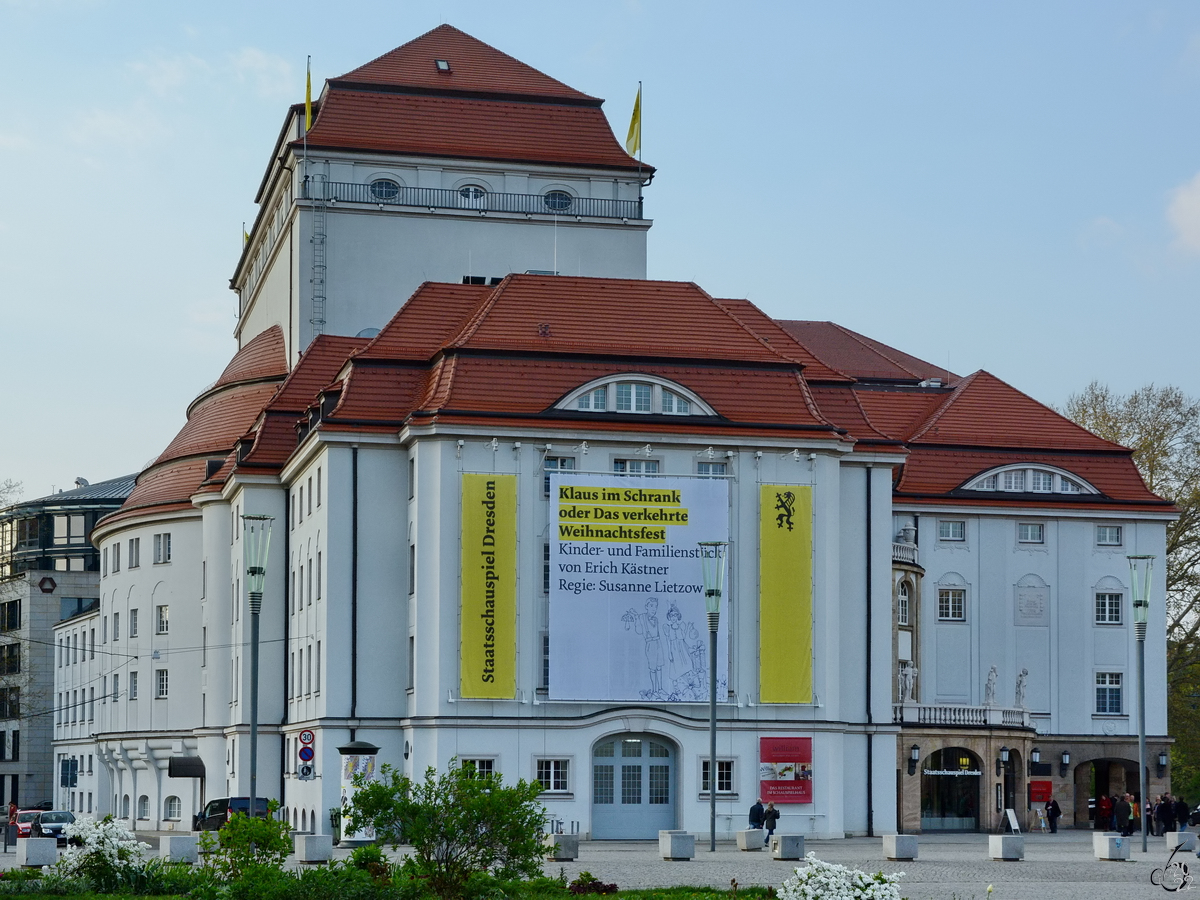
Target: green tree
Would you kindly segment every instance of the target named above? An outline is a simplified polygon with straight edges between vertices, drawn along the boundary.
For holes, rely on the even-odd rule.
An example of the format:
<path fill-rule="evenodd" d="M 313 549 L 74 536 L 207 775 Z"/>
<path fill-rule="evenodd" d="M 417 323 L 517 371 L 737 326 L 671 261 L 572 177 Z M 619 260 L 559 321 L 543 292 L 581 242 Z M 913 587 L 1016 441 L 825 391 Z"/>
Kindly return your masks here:
<path fill-rule="evenodd" d="M 403 863 L 405 874 L 424 879 L 434 893 L 444 900 L 460 900 L 472 874 L 486 872 L 504 880 L 541 874 L 542 838 L 545 810 L 538 798 L 542 786 L 521 780 L 514 785 L 504 785 L 502 776 L 478 774 L 472 766 L 460 766 L 452 759 L 449 770 L 439 775 L 433 767 L 427 768 L 423 781 L 414 781 L 385 763 L 376 781 L 360 780 L 350 810 L 351 833 L 373 826 L 379 840 L 394 846 L 402 842 L 411 844 L 414 852 Z"/>

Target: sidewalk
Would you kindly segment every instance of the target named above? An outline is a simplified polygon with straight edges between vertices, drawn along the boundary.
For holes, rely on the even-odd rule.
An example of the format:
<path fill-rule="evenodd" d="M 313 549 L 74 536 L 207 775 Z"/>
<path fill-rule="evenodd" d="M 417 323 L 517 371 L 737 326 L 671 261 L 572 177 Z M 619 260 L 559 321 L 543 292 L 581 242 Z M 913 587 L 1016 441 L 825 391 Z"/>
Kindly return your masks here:
<path fill-rule="evenodd" d="M 988 860 L 988 834 L 921 835 L 918 861 L 889 862 L 883 858 L 881 838 L 852 838 L 839 841 L 807 841 L 805 847 L 820 859 L 872 872 L 906 872 L 900 883 L 901 895 L 909 900 L 1135 900 L 1166 897 L 1169 893 L 1150 882 L 1151 869 L 1165 865 L 1170 855 L 1163 838 L 1148 838 L 1148 852 L 1142 855 L 1140 837 L 1134 836 L 1130 862 L 1106 862 L 1093 859 L 1091 830 L 1069 831 L 1052 835 L 1036 833 L 1025 835 L 1025 861 L 1003 862 Z M 572 863 L 545 863 L 544 870 L 551 877 L 563 872 L 569 880 L 586 870 L 602 881 L 615 883 L 621 888 L 704 886 L 729 890 L 732 879 L 741 887 L 770 885 L 778 888 L 798 863 L 774 860 L 765 852 L 740 852 L 732 842 L 718 842 L 716 852 L 709 853 L 707 836 L 698 834 L 695 860 L 668 863 L 659 857 L 657 842 L 581 841 L 579 859 Z M 15 865 L 15 852 L 0 853 L 0 869 Z M 1184 859 L 1200 881 L 1200 860 L 1189 854 Z M 1200 900 L 1199 883 L 1177 893 Z M 158 835 L 141 833 L 137 837 L 156 848 Z M 350 850 L 334 848 L 334 859 L 347 858 Z M 394 855 L 401 858 L 408 848 L 401 848 Z"/>

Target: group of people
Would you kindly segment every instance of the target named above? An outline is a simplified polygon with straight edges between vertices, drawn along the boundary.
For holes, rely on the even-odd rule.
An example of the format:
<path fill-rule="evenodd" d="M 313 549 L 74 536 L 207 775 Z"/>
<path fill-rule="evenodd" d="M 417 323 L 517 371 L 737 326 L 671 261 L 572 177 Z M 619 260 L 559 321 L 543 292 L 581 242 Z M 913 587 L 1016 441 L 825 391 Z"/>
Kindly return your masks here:
<path fill-rule="evenodd" d="M 1095 829 L 1116 831 L 1127 836 L 1139 832 L 1141 828 L 1135 797 L 1127 792 L 1122 795 L 1102 796 L 1097 800 L 1095 810 Z M 1144 812 L 1154 834 L 1160 836 L 1172 831 L 1186 831 L 1191 810 L 1189 805 L 1183 797 L 1174 797 L 1167 792 L 1153 802 L 1147 802 Z"/>
<path fill-rule="evenodd" d="M 749 810 L 749 828 L 763 830 L 767 832 L 764 842 L 764 846 L 768 844 L 771 836 L 776 828 L 780 814 L 773 802 L 768 802 L 765 808 L 762 801 L 759 797 Z"/>

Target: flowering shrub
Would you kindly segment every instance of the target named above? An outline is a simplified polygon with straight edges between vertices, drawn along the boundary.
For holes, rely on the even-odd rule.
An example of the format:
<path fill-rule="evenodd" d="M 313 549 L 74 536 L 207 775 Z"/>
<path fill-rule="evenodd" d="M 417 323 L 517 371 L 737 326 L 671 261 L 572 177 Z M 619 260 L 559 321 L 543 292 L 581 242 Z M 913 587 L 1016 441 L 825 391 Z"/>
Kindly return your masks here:
<path fill-rule="evenodd" d="M 904 872 L 886 875 L 881 872 L 871 875 L 861 871 L 818 860 L 812 851 L 806 855 L 807 867 L 796 868 L 793 876 L 785 880 L 779 894 L 780 900 L 902 900 L 897 885 Z"/>
<path fill-rule="evenodd" d="M 118 822 L 108 816 L 99 822 L 89 817 L 84 817 L 66 825 L 64 831 L 69 845 L 57 863 L 57 873 L 69 877 L 85 876 L 98 891 L 110 891 L 116 888 L 126 870 L 139 866 L 144 853 L 151 849 L 147 844 L 137 841 L 134 835 Z"/>

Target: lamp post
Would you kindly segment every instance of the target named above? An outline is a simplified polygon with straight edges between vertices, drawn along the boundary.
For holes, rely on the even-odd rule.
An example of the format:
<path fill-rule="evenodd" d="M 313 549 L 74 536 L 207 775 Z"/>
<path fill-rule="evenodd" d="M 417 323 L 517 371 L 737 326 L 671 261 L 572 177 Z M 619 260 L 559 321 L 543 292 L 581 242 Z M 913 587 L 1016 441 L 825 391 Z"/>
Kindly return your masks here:
<path fill-rule="evenodd" d="M 248 595 L 251 624 L 251 688 L 250 711 L 250 767 L 249 816 L 256 817 L 257 787 L 258 701 L 259 677 L 259 625 L 273 517 L 265 515 L 243 515 L 244 560 L 246 565 Z"/>
<path fill-rule="evenodd" d="M 710 681 L 709 712 L 709 783 L 710 805 L 710 852 L 715 852 L 717 773 L 716 740 L 717 649 L 717 640 L 724 575 L 727 541 L 699 542 L 706 609 L 709 629 L 709 677 Z"/>
<path fill-rule="evenodd" d="M 1140 789 L 1139 812 L 1142 823 L 1142 853 L 1147 852 L 1147 830 L 1148 824 L 1145 809 L 1148 788 L 1147 779 L 1145 697 L 1145 646 L 1152 567 L 1155 557 L 1151 555 L 1129 555 L 1128 559 L 1130 567 L 1133 614 L 1137 644 L 1138 676 L 1139 777 Z"/>

